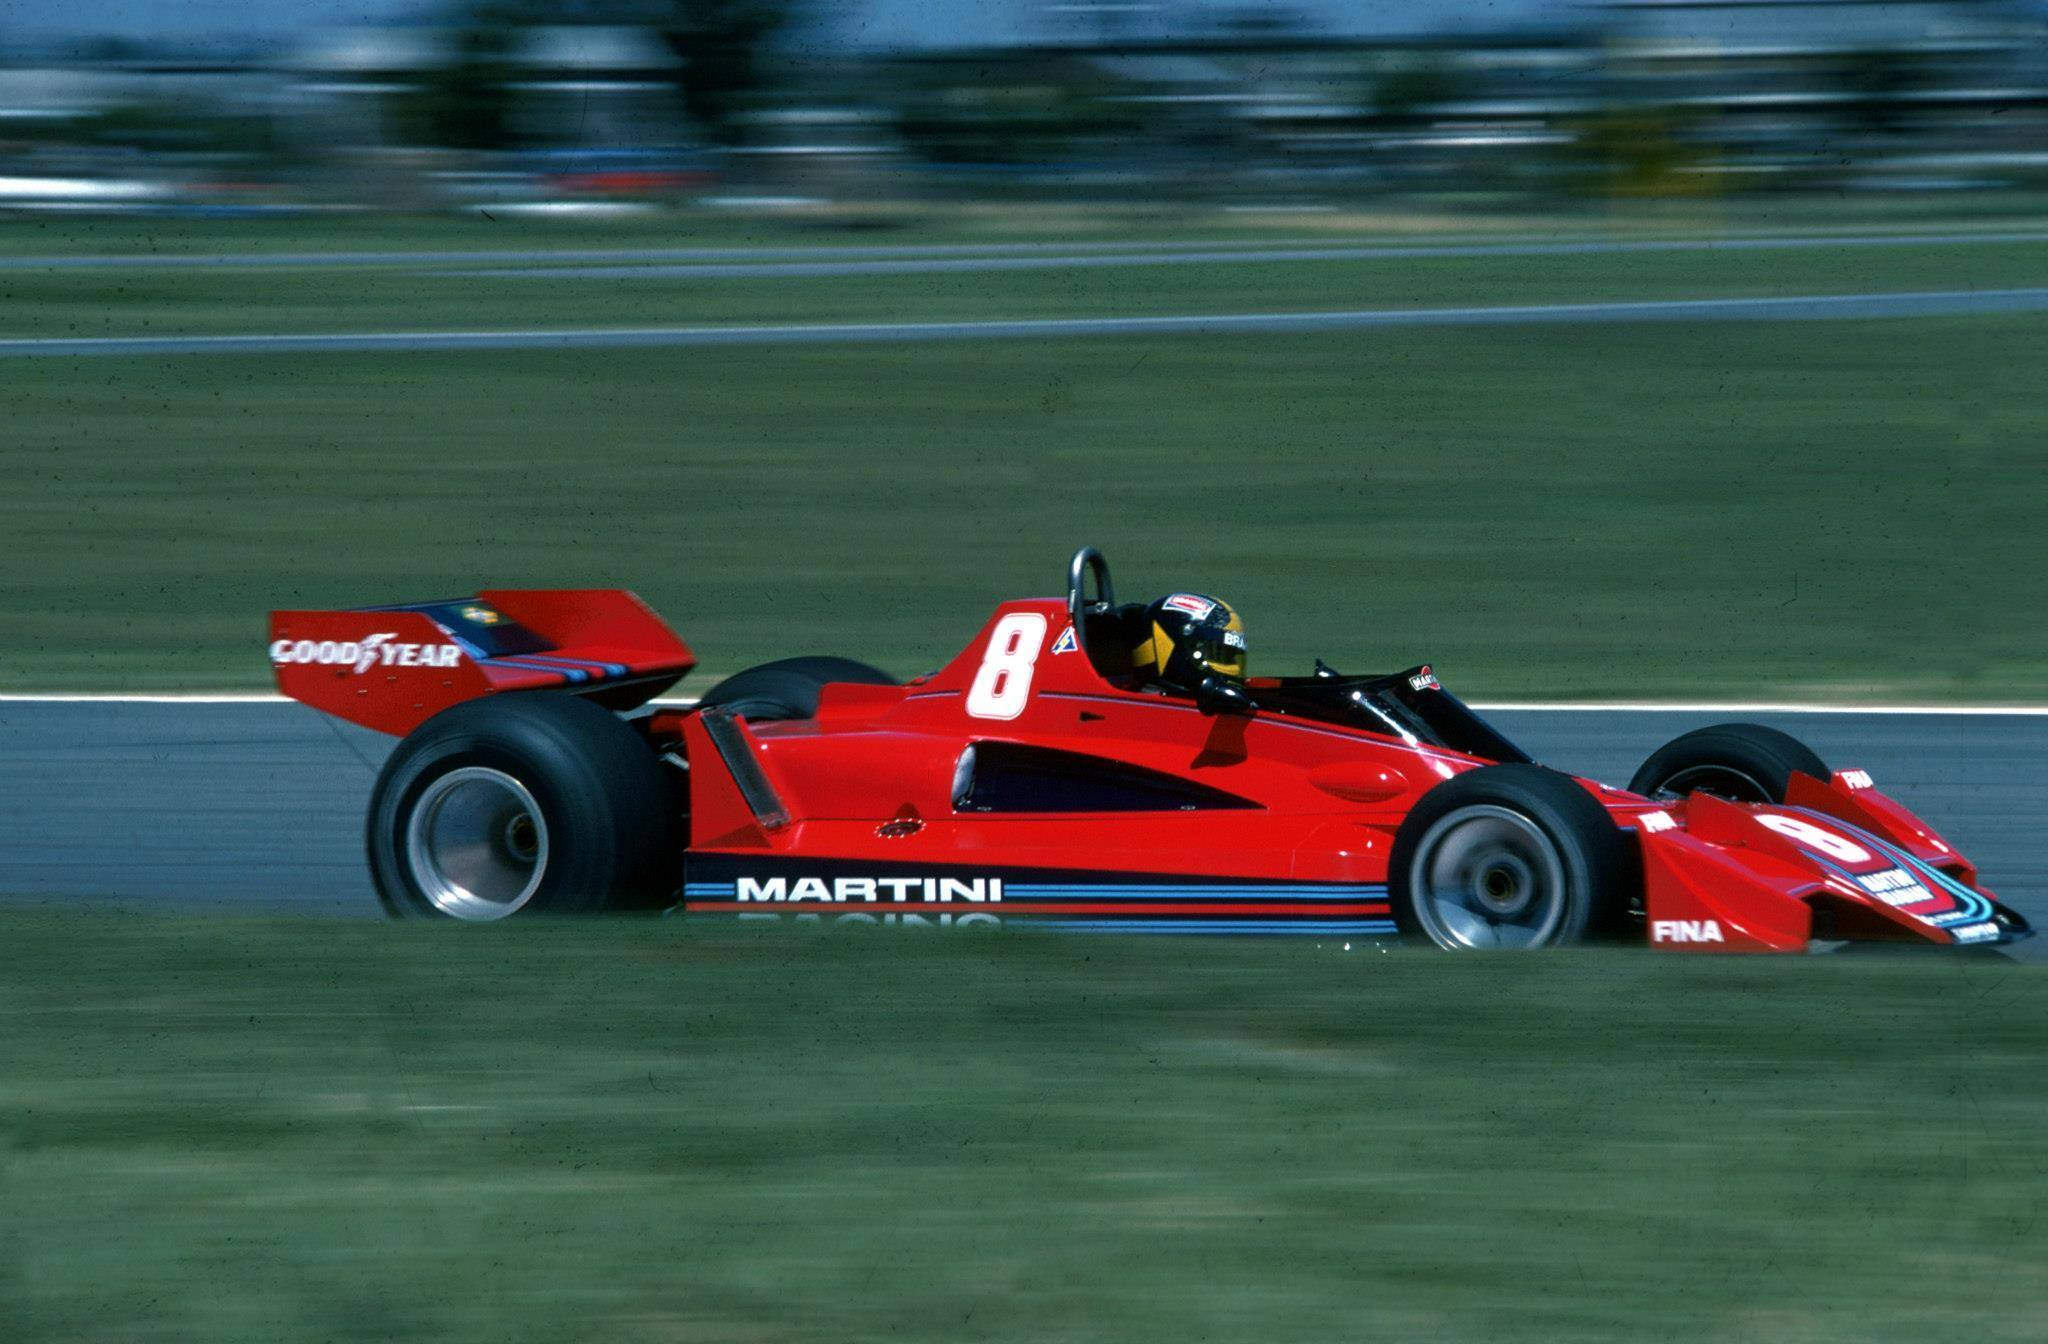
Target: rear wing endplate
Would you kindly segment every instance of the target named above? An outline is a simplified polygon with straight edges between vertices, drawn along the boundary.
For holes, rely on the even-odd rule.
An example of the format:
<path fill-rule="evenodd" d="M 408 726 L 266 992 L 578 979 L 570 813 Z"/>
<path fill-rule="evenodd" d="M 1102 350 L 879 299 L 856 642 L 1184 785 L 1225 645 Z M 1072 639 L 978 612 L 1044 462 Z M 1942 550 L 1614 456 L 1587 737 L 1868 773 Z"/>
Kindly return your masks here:
<path fill-rule="evenodd" d="M 271 613 L 269 655 L 278 688 L 284 695 L 347 721 L 402 736 L 444 708 L 485 695 L 515 690 L 558 689 L 585 696 L 615 710 L 633 709 L 674 685 L 696 663 L 693 653 L 665 623 L 629 591 L 595 590 L 482 590 L 472 597 L 337 611 L 278 611 Z"/>

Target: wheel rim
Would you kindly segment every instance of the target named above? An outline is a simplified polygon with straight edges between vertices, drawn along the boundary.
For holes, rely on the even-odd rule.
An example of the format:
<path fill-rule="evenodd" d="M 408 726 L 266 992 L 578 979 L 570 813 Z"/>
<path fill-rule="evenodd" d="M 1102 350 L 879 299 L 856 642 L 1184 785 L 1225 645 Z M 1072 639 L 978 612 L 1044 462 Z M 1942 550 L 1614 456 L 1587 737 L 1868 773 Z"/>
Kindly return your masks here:
<path fill-rule="evenodd" d="M 1459 809 L 1438 820 L 1423 836 L 1410 867 L 1409 882 L 1415 915 L 1430 940 L 1449 949 L 1538 947 L 1554 941 L 1569 909 L 1565 869 L 1554 844 L 1531 819 L 1506 807 L 1483 803 Z"/>
<path fill-rule="evenodd" d="M 1753 775 L 1732 766 L 1716 764 L 1695 766 L 1680 770 L 1665 780 L 1654 793 L 1680 798 L 1697 791 L 1735 802 L 1754 803 L 1767 803 L 1775 801 L 1767 787 Z"/>
<path fill-rule="evenodd" d="M 533 795 L 513 776 L 485 767 L 465 767 L 436 778 L 419 797 L 407 827 L 406 855 L 414 884 L 433 909 L 453 918 L 476 921 L 498 920 L 514 913 L 530 902 L 546 871 L 549 843 L 546 822 Z"/>

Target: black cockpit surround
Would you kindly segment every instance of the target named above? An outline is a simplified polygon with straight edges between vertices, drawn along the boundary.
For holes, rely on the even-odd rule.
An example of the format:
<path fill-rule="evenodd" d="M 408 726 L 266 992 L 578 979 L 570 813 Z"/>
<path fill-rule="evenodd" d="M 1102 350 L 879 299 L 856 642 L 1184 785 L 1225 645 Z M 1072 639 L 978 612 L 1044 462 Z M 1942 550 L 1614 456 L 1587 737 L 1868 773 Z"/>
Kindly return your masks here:
<path fill-rule="evenodd" d="M 1438 685 L 1427 664 L 1389 675 L 1343 676 L 1319 665 L 1317 676 L 1257 680 L 1246 687 L 1260 711 L 1361 729 L 1420 745 L 1441 747 L 1491 762 L 1531 763 L 1531 758 L 1455 696 Z"/>

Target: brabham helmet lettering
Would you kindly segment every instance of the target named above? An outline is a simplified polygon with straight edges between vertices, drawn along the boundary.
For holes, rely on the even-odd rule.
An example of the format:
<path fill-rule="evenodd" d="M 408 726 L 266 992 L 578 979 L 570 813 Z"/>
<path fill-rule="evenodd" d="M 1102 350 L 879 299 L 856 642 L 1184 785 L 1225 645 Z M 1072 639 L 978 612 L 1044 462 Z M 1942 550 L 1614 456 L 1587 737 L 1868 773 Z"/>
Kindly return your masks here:
<path fill-rule="evenodd" d="M 457 666 L 462 652 L 455 644 L 398 643 L 393 631 L 368 635 L 359 640 L 324 641 L 277 639 L 269 647 L 270 660 L 277 665 L 301 664 L 349 667 L 355 674 L 364 674 L 373 667 L 415 667 L 448 668 Z"/>
<path fill-rule="evenodd" d="M 1241 681 L 1246 672 L 1248 643 L 1240 616 L 1224 601 L 1189 593 L 1178 593 L 1159 599 L 1145 609 L 1146 627 L 1131 649 L 1132 663 L 1142 675 L 1162 686 L 1189 694 L 1198 690 L 1209 677 Z"/>

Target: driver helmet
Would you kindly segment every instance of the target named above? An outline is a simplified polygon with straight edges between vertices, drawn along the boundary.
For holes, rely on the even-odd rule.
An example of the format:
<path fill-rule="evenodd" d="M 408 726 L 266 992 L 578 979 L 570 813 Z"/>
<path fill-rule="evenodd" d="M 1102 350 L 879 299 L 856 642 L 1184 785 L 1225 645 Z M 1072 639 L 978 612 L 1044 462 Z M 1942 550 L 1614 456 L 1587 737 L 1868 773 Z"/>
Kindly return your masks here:
<path fill-rule="evenodd" d="M 1242 620 L 1234 609 L 1219 599 L 1193 593 L 1176 593 L 1155 601 L 1146 609 L 1142 640 L 1132 652 L 1137 671 L 1146 678 L 1191 691 L 1209 674 L 1241 682 L 1247 669 L 1247 647 Z"/>

